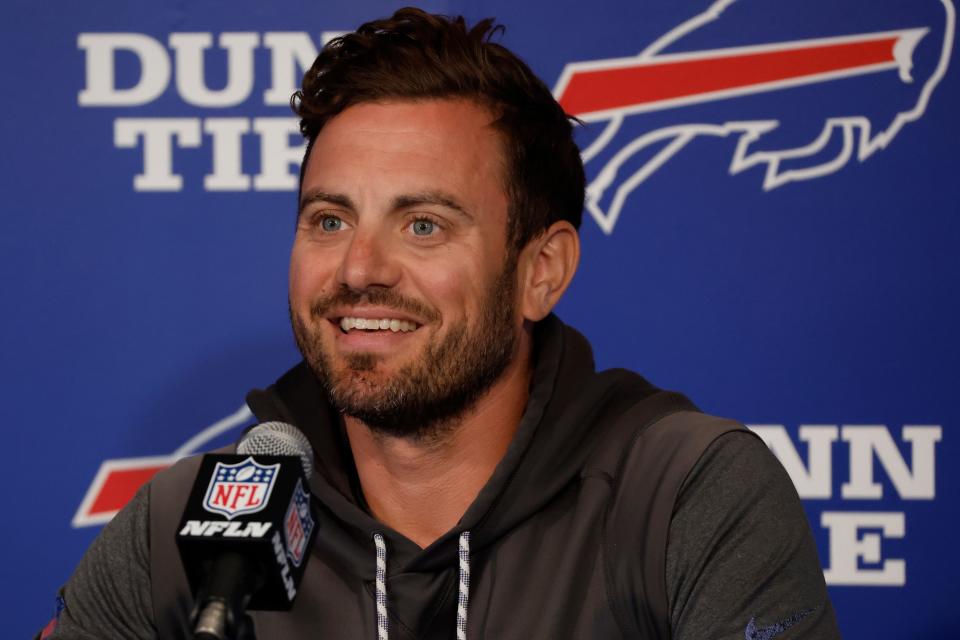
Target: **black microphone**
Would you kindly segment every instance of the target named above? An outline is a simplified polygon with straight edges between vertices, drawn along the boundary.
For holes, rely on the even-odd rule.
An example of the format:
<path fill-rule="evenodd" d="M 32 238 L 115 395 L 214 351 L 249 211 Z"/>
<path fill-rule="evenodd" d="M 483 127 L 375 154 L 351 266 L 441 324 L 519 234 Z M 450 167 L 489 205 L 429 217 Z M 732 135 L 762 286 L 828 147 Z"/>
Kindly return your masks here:
<path fill-rule="evenodd" d="M 313 452 L 305 436 L 293 426 L 282 422 L 269 422 L 253 427 L 239 443 L 236 455 L 208 454 L 203 458 L 178 530 L 177 544 L 195 602 L 193 617 L 195 640 L 230 640 L 245 637 L 252 632 L 246 610 L 288 610 L 294 601 L 318 527 L 307 481 L 312 468 Z"/>

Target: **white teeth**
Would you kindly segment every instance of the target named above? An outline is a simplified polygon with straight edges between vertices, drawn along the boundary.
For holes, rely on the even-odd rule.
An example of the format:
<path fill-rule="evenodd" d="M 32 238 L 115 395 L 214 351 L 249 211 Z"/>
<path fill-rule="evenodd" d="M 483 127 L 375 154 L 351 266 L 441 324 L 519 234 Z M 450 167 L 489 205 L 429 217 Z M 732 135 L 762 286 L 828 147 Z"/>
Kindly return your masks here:
<path fill-rule="evenodd" d="M 348 332 L 353 329 L 358 329 L 370 331 L 383 330 L 409 332 L 414 330 L 418 327 L 415 323 L 403 320 L 386 318 L 382 319 L 377 319 L 350 317 L 344 316 L 340 321 L 340 327 L 344 332 Z"/>

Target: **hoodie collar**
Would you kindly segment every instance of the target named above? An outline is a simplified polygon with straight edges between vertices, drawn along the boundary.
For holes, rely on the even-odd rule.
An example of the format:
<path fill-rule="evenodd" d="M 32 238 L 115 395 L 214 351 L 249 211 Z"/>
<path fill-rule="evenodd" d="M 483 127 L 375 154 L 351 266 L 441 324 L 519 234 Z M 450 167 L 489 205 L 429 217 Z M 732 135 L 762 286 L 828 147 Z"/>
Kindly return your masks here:
<path fill-rule="evenodd" d="M 309 438 L 318 462 L 310 482 L 312 491 L 331 515 L 352 531 L 350 537 L 365 546 L 375 531 L 383 532 L 391 546 L 391 563 L 407 571 L 428 571 L 448 568 L 456 562 L 458 533 L 471 530 L 471 547 L 476 553 L 497 540 L 504 533 L 536 512 L 579 476 L 599 431 L 593 427 L 608 413 L 612 414 L 658 390 L 638 376 L 620 370 L 596 374 L 591 349 L 584 337 L 552 315 L 536 326 L 534 348 L 535 366 L 528 403 L 516 433 L 502 460 L 456 527 L 424 549 L 372 518 L 365 508 L 352 456 L 337 412 L 330 407 L 320 383 L 303 361 L 265 391 L 251 391 L 246 400 L 259 421 L 282 420 L 298 426 Z"/>

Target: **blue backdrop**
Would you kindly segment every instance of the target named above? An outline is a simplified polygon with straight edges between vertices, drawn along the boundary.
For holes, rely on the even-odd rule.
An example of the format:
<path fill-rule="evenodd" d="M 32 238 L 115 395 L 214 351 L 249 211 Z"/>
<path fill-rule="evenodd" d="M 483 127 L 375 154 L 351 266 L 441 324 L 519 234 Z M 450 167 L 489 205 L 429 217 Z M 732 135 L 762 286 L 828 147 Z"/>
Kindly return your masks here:
<path fill-rule="evenodd" d="M 425 9 L 479 18 L 493 15 L 508 26 L 502 41 L 525 58 L 568 108 L 587 123 L 579 133 L 590 181 L 582 266 L 558 313 L 592 339 L 600 366 L 632 367 L 661 386 L 682 390 L 709 412 L 739 418 L 757 430 L 786 466 L 804 499 L 845 638 L 957 638 L 954 534 L 960 522 L 957 457 L 960 290 L 958 145 L 960 102 L 952 0 L 535 2 L 482 0 L 423 3 Z M 105 0 L 96 4 L 7 2 L 0 41 L 3 64 L 0 249 L 5 303 L 0 319 L 1 420 L 13 450 L 6 460 L 9 502 L 2 535 L 5 637 L 27 637 L 51 618 L 55 593 L 106 519 L 150 473 L 175 458 L 231 439 L 249 418 L 241 404 L 246 389 L 267 384 L 297 360 L 286 314 L 286 270 L 294 219 L 298 140 L 286 100 L 322 40 L 401 6 L 391 2 L 158 2 L 144 4 Z"/>

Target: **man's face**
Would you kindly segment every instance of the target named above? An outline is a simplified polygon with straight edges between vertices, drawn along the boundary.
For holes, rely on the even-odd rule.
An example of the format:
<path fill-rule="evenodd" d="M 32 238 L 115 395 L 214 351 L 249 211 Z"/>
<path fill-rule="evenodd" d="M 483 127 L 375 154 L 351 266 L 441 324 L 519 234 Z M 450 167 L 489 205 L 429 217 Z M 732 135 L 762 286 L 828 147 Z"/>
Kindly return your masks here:
<path fill-rule="evenodd" d="M 499 134 L 490 126 L 491 114 L 476 104 L 458 99 L 359 104 L 328 121 L 316 140 L 306 166 L 301 193 L 301 210 L 291 259 L 290 300 L 293 329 L 301 352 L 324 384 L 335 406 L 378 430 L 395 435 L 423 437 L 462 412 L 498 378 L 513 357 L 522 320 L 516 312 L 516 261 L 506 247 L 508 198 L 504 189 L 504 160 Z"/>

